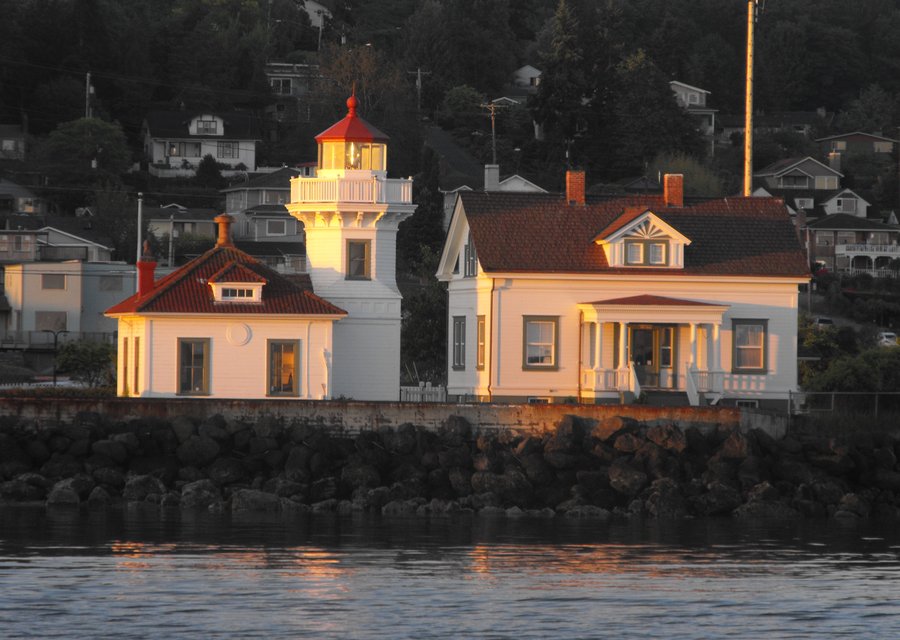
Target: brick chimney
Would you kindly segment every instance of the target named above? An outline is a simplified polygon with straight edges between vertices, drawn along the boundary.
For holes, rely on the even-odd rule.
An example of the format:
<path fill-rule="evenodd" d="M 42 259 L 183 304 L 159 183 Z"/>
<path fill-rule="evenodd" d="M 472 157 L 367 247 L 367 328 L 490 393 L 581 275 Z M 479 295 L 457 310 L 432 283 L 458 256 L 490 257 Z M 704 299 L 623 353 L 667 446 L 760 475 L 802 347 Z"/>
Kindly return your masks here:
<path fill-rule="evenodd" d="M 214 222 L 218 224 L 218 235 L 216 245 L 217 247 L 232 246 L 230 231 L 231 224 L 233 223 L 233 218 L 227 214 L 222 214 L 214 218 Z"/>
<path fill-rule="evenodd" d="M 582 170 L 573 170 L 571 169 L 566 171 L 566 200 L 571 205 L 585 205 L 585 172 Z"/>
<path fill-rule="evenodd" d="M 665 206 L 670 207 L 684 207 L 684 200 L 683 196 L 684 192 L 684 181 L 683 174 L 665 174 L 663 179 L 664 201 Z"/>
<path fill-rule="evenodd" d="M 148 294 L 154 289 L 155 271 L 157 263 L 151 253 L 149 242 L 145 240 L 143 244 L 143 254 L 136 264 L 138 279 L 138 295 L 141 296 Z"/>

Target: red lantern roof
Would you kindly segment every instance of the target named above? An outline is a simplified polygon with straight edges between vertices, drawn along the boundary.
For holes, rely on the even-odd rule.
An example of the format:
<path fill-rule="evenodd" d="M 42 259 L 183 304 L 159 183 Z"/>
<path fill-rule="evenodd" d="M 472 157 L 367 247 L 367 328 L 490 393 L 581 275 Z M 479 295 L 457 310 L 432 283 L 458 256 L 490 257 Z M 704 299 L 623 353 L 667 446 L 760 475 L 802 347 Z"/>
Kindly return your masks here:
<path fill-rule="evenodd" d="M 341 140 L 364 142 L 387 142 L 390 138 L 362 118 L 358 116 L 356 112 L 358 102 L 354 94 L 349 97 L 346 102 L 348 109 L 347 115 L 341 120 L 319 134 L 315 138 L 317 142 Z"/>

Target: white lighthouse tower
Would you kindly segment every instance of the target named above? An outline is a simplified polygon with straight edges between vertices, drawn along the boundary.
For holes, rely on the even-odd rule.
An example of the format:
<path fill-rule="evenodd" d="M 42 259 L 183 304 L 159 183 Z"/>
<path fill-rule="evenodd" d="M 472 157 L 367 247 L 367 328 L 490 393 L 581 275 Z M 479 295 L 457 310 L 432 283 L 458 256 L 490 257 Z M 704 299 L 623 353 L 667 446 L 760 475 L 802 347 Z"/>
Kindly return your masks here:
<path fill-rule="evenodd" d="M 395 401 L 399 399 L 401 296 L 396 284 L 396 240 L 398 225 L 415 211 L 412 201 L 412 179 L 387 179 L 387 136 L 357 115 L 357 99 L 352 95 L 347 101 L 348 113 L 344 118 L 317 136 L 318 150 L 317 176 L 313 178 L 298 177 L 291 180 L 291 202 L 285 206 L 305 226 L 307 265 L 315 293 L 348 312 L 348 316 L 334 326 L 332 363 L 333 397 L 343 396 L 357 400 Z"/>

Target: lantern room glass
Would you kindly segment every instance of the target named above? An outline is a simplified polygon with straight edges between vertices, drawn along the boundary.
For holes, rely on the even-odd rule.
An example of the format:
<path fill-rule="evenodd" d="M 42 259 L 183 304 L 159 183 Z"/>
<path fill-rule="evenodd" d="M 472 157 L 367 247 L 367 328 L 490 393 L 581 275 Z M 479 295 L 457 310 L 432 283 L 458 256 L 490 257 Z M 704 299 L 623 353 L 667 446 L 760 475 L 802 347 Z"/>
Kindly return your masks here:
<path fill-rule="evenodd" d="M 327 141 L 319 144 L 319 168 L 325 170 L 338 169 L 384 171 L 386 167 L 386 145 L 382 143 L 338 140 L 339 141 Z"/>

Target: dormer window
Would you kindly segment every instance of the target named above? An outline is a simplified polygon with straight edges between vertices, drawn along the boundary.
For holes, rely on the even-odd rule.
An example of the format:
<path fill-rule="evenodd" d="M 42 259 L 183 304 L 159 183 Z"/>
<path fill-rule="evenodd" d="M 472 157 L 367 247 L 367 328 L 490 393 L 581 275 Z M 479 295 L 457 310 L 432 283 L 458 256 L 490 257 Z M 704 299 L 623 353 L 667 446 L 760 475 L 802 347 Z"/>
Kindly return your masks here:
<path fill-rule="evenodd" d="M 237 288 L 231 287 L 223 287 L 221 297 L 222 300 L 251 300 L 255 298 L 255 293 L 253 289 L 248 287 Z"/>
<path fill-rule="evenodd" d="M 197 135 L 217 135 L 217 121 L 213 119 L 199 119 L 197 122 Z"/>
<path fill-rule="evenodd" d="M 625 209 L 619 218 L 605 228 L 595 237 L 594 242 L 602 246 L 609 267 L 647 267 L 684 269 L 684 250 L 692 241 L 650 210 L 643 209 Z"/>
<path fill-rule="evenodd" d="M 666 266 L 668 263 L 668 243 L 663 241 L 625 240 L 626 260 L 626 265 L 647 266 Z"/>
<path fill-rule="evenodd" d="M 214 301 L 221 302 L 256 303 L 261 303 L 262 283 L 217 283 L 210 282 L 213 291 Z"/>

